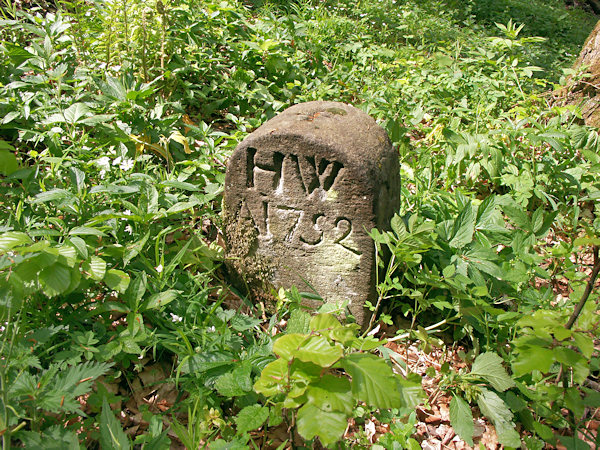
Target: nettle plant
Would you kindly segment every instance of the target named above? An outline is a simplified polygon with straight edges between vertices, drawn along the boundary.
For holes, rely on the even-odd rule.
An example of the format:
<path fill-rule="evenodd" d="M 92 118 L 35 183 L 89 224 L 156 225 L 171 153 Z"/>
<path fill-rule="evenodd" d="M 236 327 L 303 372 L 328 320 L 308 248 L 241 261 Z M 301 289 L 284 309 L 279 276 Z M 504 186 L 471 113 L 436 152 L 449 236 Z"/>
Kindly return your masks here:
<path fill-rule="evenodd" d="M 420 400 L 421 386 L 394 373 L 389 365 L 382 359 L 368 352 L 383 343 L 372 338 L 356 338 L 357 324 L 342 325 L 332 314 L 318 314 L 309 321 L 309 333 L 292 333 L 283 335 L 274 342 L 273 351 L 279 358 L 267 365 L 254 385 L 255 391 L 265 396 L 272 412 L 269 425 L 276 426 L 284 420 L 305 439 L 310 440 L 317 437 L 325 447 L 333 446 L 343 435 L 354 409 L 361 402 L 372 408 L 385 409 L 408 407 L 413 408 Z M 269 414 L 265 410 L 263 423 Z"/>

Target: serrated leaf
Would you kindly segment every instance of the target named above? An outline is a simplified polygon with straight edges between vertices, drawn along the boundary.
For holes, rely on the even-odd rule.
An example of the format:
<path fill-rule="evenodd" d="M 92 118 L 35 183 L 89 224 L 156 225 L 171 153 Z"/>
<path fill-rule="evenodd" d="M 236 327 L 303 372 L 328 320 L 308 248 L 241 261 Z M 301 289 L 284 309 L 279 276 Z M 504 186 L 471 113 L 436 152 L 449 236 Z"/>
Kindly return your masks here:
<path fill-rule="evenodd" d="M 471 374 L 480 376 L 490 383 L 494 389 L 502 392 L 514 386 L 515 384 L 502 365 L 503 360 L 500 356 L 492 352 L 486 352 L 477 357 L 471 369 Z"/>
<path fill-rule="evenodd" d="M 245 395 L 252 390 L 251 373 L 252 367 L 250 363 L 245 362 L 240 367 L 236 367 L 233 371 L 225 373 L 216 379 L 215 383 L 215 387 L 220 394 L 228 398 Z"/>
<path fill-rule="evenodd" d="M 266 421 L 269 416 L 269 408 L 257 404 L 243 408 L 238 414 L 235 419 L 238 435 L 259 428 Z"/>
<path fill-rule="evenodd" d="M 515 377 L 519 377 L 526 374 L 530 373 L 535 370 L 538 370 L 543 373 L 548 372 L 555 359 L 553 351 L 550 349 L 537 346 L 528 346 L 523 349 L 519 348 L 519 353 L 511 364 L 512 370 Z"/>
<path fill-rule="evenodd" d="M 347 427 L 347 416 L 339 412 L 325 412 L 310 402 L 299 409 L 297 415 L 297 428 L 300 435 L 305 439 L 309 440 L 318 437 L 325 448 L 330 447 L 341 438 Z"/>
<path fill-rule="evenodd" d="M 454 430 L 459 436 L 464 441 L 471 446 L 473 446 L 474 425 L 472 411 L 470 405 L 460 397 L 454 396 L 450 402 L 449 409 L 450 422 Z"/>
<path fill-rule="evenodd" d="M 482 387 L 481 392 L 477 399 L 477 403 L 481 411 L 493 424 L 496 429 L 499 442 L 504 445 L 516 448 L 520 447 L 521 443 L 519 433 L 515 430 L 515 425 L 512 421 L 513 415 L 502 399 L 495 393 Z"/>
<path fill-rule="evenodd" d="M 75 103 L 66 109 L 63 114 L 66 122 L 72 124 L 76 123 L 83 117 L 90 113 L 89 107 L 83 103 Z"/>
<path fill-rule="evenodd" d="M 591 448 L 589 444 L 582 440 L 576 437 L 570 436 L 559 436 L 560 442 L 565 446 L 567 450 L 590 450 Z"/>
<path fill-rule="evenodd" d="M 100 445 L 103 450 L 111 450 L 115 449 L 126 450 L 130 449 L 130 443 L 122 428 L 121 424 L 114 415 L 112 410 L 105 397 L 104 396 L 99 426 L 100 432 Z"/>
<path fill-rule="evenodd" d="M 454 223 L 452 233 L 452 237 L 449 242 L 449 245 L 454 248 L 462 248 L 473 240 L 473 236 L 475 228 L 475 218 L 473 213 L 473 209 L 470 202 L 468 202 L 459 214 Z"/>
<path fill-rule="evenodd" d="M 3 253 L 15 247 L 24 245 L 28 245 L 34 242 L 32 240 L 26 233 L 21 232 L 9 231 L 11 232 L 6 232 L 0 235 L 0 253 Z"/>
<path fill-rule="evenodd" d="M 121 293 L 125 292 L 128 286 L 130 281 L 130 277 L 125 272 L 115 269 L 110 269 L 105 273 L 104 281 L 108 287 Z"/>
<path fill-rule="evenodd" d="M 71 283 L 71 269 L 60 264 L 53 264 L 43 269 L 39 274 L 39 281 L 45 294 L 51 298 L 67 291 Z"/>
<path fill-rule="evenodd" d="M 296 309 L 291 312 L 290 317 L 287 323 L 286 332 L 291 334 L 296 333 L 304 334 L 309 332 L 310 330 L 309 326 L 311 318 L 311 315 L 307 312 L 300 309 Z"/>
<path fill-rule="evenodd" d="M 398 408 L 402 406 L 401 397 L 397 385 L 395 377 L 391 369 L 384 360 L 371 354 L 363 353 L 353 353 L 341 359 L 340 364 L 352 377 L 351 387 L 355 398 L 366 403 L 371 406 L 384 409 L 393 408 Z"/>

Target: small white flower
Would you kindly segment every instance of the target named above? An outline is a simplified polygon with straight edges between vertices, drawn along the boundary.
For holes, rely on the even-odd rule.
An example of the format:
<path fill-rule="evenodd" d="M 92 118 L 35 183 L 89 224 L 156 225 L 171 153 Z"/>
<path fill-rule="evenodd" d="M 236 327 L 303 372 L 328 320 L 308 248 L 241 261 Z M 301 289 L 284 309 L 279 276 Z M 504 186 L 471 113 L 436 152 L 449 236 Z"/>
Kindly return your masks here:
<path fill-rule="evenodd" d="M 113 160 L 112 165 L 115 166 L 120 164 L 122 159 L 121 156 L 119 156 Z"/>
<path fill-rule="evenodd" d="M 50 131 L 54 133 L 63 133 L 63 129 L 59 127 L 52 127 Z"/>
<path fill-rule="evenodd" d="M 107 171 L 110 167 L 110 159 L 106 156 L 104 156 L 96 160 L 96 165 L 103 169 L 107 169 Z"/>
<path fill-rule="evenodd" d="M 205 141 L 201 140 L 197 142 L 200 147 L 205 146 L 207 145 Z"/>
<path fill-rule="evenodd" d="M 173 322 L 180 322 L 182 321 L 182 317 L 179 316 L 172 313 L 170 313 L 171 317 Z"/>
<path fill-rule="evenodd" d="M 163 266 L 164 265 L 160 264 L 154 269 L 159 273 L 161 273 L 163 270 Z"/>
<path fill-rule="evenodd" d="M 132 226 L 129 224 L 125 227 L 124 231 L 129 234 L 131 235 L 133 232 Z"/>
<path fill-rule="evenodd" d="M 134 164 L 134 160 L 130 159 L 123 159 L 119 166 L 123 171 L 128 171 L 132 169 L 135 163 Z"/>
<path fill-rule="evenodd" d="M 102 169 L 99 173 L 99 175 L 100 179 L 104 179 L 104 178 L 106 174 L 106 170 L 104 169 Z"/>
<path fill-rule="evenodd" d="M 128 210 L 123 211 L 123 215 L 130 216 L 128 215 L 132 215 L 132 212 L 131 211 L 127 209 Z"/>
<path fill-rule="evenodd" d="M 212 327 L 208 327 L 207 330 L 209 332 L 214 332 L 216 331 L 215 326 L 210 326 Z"/>

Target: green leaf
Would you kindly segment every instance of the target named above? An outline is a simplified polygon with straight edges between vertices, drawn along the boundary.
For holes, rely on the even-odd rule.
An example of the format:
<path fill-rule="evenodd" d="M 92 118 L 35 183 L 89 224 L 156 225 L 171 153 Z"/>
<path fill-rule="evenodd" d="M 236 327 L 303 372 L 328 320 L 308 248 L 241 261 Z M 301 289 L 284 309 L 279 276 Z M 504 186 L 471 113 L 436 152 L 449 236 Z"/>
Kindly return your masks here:
<path fill-rule="evenodd" d="M 553 351 L 549 349 L 537 346 L 527 346 L 523 348 L 519 348 L 519 353 L 511 365 L 514 376 L 519 377 L 537 370 L 543 373 L 547 373 L 555 360 Z"/>
<path fill-rule="evenodd" d="M 353 353 L 341 359 L 340 364 L 352 377 L 351 387 L 355 398 L 366 403 L 371 406 L 384 409 L 393 408 L 398 408 L 402 406 L 401 397 L 399 392 L 394 374 L 391 369 L 383 359 L 379 358 L 374 355 L 365 353 Z"/>
<path fill-rule="evenodd" d="M 311 315 L 307 312 L 300 309 L 296 309 L 291 312 L 290 317 L 287 324 L 286 331 L 288 333 L 299 333 L 304 334 L 310 332 L 309 324 L 311 319 Z"/>
<path fill-rule="evenodd" d="M 318 314 L 311 319 L 309 327 L 311 331 L 320 332 L 322 335 L 324 331 L 329 331 L 338 328 L 342 326 L 338 319 L 337 319 L 331 314 Z"/>
<path fill-rule="evenodd" d="M 3 253 L 15 247 L 24 245 L 28 245 L 34 242 L 31 239 L 27 234 L 21 232 L 9 231 L 11 232 L 6 232 L 0 235 L 0 253 Z"/>
<path fill-rule="evenodd" d="M 0 173 L 5 176 L 13 173 L 19 169 L 19 163 L 14 153 L 9 151 L 4 150 L 0 150 Z"/>
<path fill-rule="evenodd" d="M 100 447 L 104 450 L 113 450 L 115 449 L 130 450 L 130 443 L 122 428 L 121 424 L 114 415 L 111 408 L 104 396 L 99 426 L 100 432 Z"/>
<path fill-rule="evenodd" d="M 39 275 L 39 280 L 43 291 L 47 296 L 52 297 L 56 296 L 67 291 L 71 283 L 71 269 L 60 264 L 53 264 L 43 269 Z"/>
<path fill-rule="evenodd" d="M 255 383 L 253 388 L 258 393 L 267 396 L 273 396 L 284 391 L 284 385 L 287 379 L 288 361 L 282 358 L 280 358 L 266 365 L 262 371 L 260 377 Z"/>
<path fill-rule="evenodd" d="M 84 117 L 90 113 L 90 109 L 86 104 L 82 103 L 75 103 L 66 109 L 63 114 L 66 122 L 72 124 L 76 123 L 83 117 Z"/>
<path fill-rule="evenodd" d="M 152 295 L 147 301 L 144 306 L 143 310 L 157 309 L 169 303 L 177 298 L 181 291 L 175 290 L 168 290 L 163 292 Z"/>
<path fill-rule="evenodd" d="M 306 340 L 305 340 L 295 353 L 295 357 L 302 361 L 312 363 L 324 367 L 329 367 L 339 360 L 343 354 L 343 350 L 342 346 L 338 344 L 332 345 L 323 336 L 311 336 Z"/>
<path fill-rule="evenodd" d="M 150 231 L 148 231 L 141 239 L 133 243 L 126 246 L 126 251 L 124 252 L 123 261 L 124 266 L 125 266 L 142 251 L 150 235 Z"/>
<path fill-rule="evenodd" d="M 326 412 L 330 412 L 337 411 L 345 414 L 349 417 L 355 404 L 355 402 L 352 396 L 350 381 L 346 378 L 342 377 L 338 377 L 327 374 L 317 383 L 309 386 L 306 392 L 307 397 L 309 402 Z"/>
<path fill-rule="evenodd" d="M 269 416 L 269 408 L 257 404 L 243 408 L 238 414 L 235 419 L 238 435 L 259 428 L 266 421 Z"/>
<path fill-rule="evenodd" d="M 341 345 L 331 345 L 323 336 L 309 336 L 298 334 L 288 334 L 281 337 L 275 341 L 272 351 L 284 359 L 289 360 L 293 358 L 297 358 L 302 361 L 311 362 L 322 367 L 328 367 L 332 365 L 342 357 L 343 351 Z"/>
<path fill-rule="evenodd" d="M 478 405 L 483 415 L 487 417 L 493 424 L 496 429 L 498 440 L 501 444 L 515 448 L 520 447 L 521 443 L 519 433 L 515 430 L 515 425 L 512 421 L 513 415 L 505 403 L 497 394 L 484 388 L 482 388 L 477 400 Z"/>
<path fill-rule="evenodd" d="M 108 287 L 121 293 L 124 293 L 128 286 L 130 281 L 130 277 L 125 272 L 115 269 L 109 269 L 106 273 L 104 280 Z"/>
<path fill-rule="evenodd" d="M 473 209 L 470 202 L 468 202 L 459 214 L 454 223 L 453 228 L 452 237 L 449 242 L 449 245 L 454 248 L 461 248 L 471 242 L 472 242 L 475 226 L 475 218 L 473 213 Z"/>
<path fill-rule="evenodd" d="M 503 360 L 500 356 L 492 352 L 486 352 L 477 357 L 473 365 L 470 373 L 474 375 L 479 375 L 491 384 L 494 389 L 502 392 L 514 386 L 515 384 L 502 365 Z"/>
<path fill-rule="evenodd" d="M 559 436 L 560 442 L 565 446 L 567 450 L 590 450 L 591 448 L 589 444 L 582 440 L 576 437 L 570 436 Z"/>
<path fill-rule="evenodd" d="M 454 396 L 450 402 L 449 409 L 450 422 L 453 428 L 462 440 L 471 446 L 473 446 L 474 425 L 472 411 L 470 405 L 460 397 Z"/>
<path fill-rule="evenodd" d="M 331 447 L 341 438 L 347 427 L 347 416 L 339 412 L 326 412 L 311 403 L 308 403 L 298 410 L 297 417 L 297 428 L 300 435 L 305 439 L 309 440 L 318 437 L 324 447 Z"/>
<path fill-rule="evenodd" d="M 56 188 L 49 191 L 42 192 L 38 193 L 32 201 L 31 204 L 43 203 L 53 201 L 73 200 L 75 198 L 73 193 L 67 190 L 63 189 Z"/>
<path fill-rule="evenodd" d="M 90 235 L 97 236 L 105 236 L 105 233 L 97 229 L 89 227 L 81 226 L 79 227 L 75 227 L 70 230 L 69 233 L 70 236 Z"/>
<path fill-rule="evenodd" d="M 244 395 L 252 390 L 251 374 L 252 366 L 250 363 L 244 362 L 240 367 L 236 367 L 233 371 L 225 373 L 216 379 L 215 386 L 220 395 L 230 398 Z"/>
<path fill-rule="evenodd" d="M 105 276 L 106 272 L 106 263 L 103 259 L 96 256 L 91 256 L 89 260 L 85 261 L 82 265 L 82 270 L 89 275 L 89 278 L 98 281 L 102 280 Z"/>
<path fill-rule="evenodd" d="M 3 40 L 3 45 L 7 51 L 7 55 L 10 59 L 12 63 L 19 67 L 22 63 L 35 56 L 31 53 L 19 46 Z"/>

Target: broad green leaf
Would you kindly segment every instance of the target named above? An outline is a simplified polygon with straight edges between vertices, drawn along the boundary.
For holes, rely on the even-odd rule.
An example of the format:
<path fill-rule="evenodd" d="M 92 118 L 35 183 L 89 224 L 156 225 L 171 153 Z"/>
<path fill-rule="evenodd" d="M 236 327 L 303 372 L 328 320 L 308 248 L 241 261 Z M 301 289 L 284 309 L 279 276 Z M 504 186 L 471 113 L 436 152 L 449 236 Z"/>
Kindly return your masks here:
<path fill-rule="evenodd" d="M 122 428 L 120 421 L 118 421 L 113 412 L 105 397 L 103 397 L 103 403 L 99 426 L 100 432 L 100 446 L 102 450 L 113 450 L 117 449 L 122 450 L 130 450 L 130 444 L 128 439 Z"/>
<path fill-rule="evenodd" d="M 237 367 L 232 371 L 226 373 L 217 378 L 215 382 L 215 387 L 220 394 L 228 398 L 245 395 L 252 390 L 251 374 L 252 366 L 249 362 L 245 361 L 241 366 Z"/>
<path fill-rule="evenodd" d="M 568 367 L 572 368 L 574 380 L 578 383 L 583 383 L 589 374 L 589 361 L 579 353 L 567 347 L 558 346 L 554 348 L 553 351 L 556 360 Z"/>
<path fill-rule="evenodd" d="M 555 360 L 553 351 L 549 349 L 537 346 L 528 346 L 518 350 L 520 351 L 511 365 L 514 376 L 518 378 L 535 370 L 538 370 L 543 373 L 547 373 Z"/>
<path fill-rule="evenodd" d="M 576 419 L 580 419 L 583 415 L 585 407 L 581 394 L 578 388 L 574 387 L 571 387 L 566 390 L 565 397 L 565 403 L 568 409 L 573 412 Z"/>
<path fill-rule="evenodd" d="M 6 232 L 0 235 L 0 253 L 3 253 L 15 247 L 19 246 L 28 245 L 33 242 L 29 236 L 22 232 L 9 231 L 11 232 Z"/>
<path fill-rule="evenodd" d="M 105 273 L 104 281 L 108 287 L 121 293 L 125 292 L 128 286 L 130 281 L 130 277 L 125 272 L 115 269 L 110 269 Z"/>
<path fill-rule="evenodd" d="M 83 117 L 84 117 L 90 113 L 90 109 L 86 104 L 82 103 L 75 103 L 67 108 L 64 112 L 64 117 L 66 122 L 72 124 L 76 123 Z"/>
<path fill-rule="evenodd" d="M 285 359 L 281 358 L 266 365 L 259 378 L 254 385 L 254 390 L 258 393 L 267 396 L 272 396 L 284 392 L 284 385 L 287 379 L 288 363 Z"/>
<path fill-rule="evenodd" d="M 339 345 L 331 345 L 323 336 L 310 336 L 298 334 L 287 334 L 276 340 L 273 347 L 273 352 L 284 359 L 289 360 L 293 358 L 297 358 L 302 361 L 314 363 L 322 367 L 328 367 L 335 363 L 343 355 L 343 348 Z"/>
<path fill-rule="evenodd" d="M 307 339 L 308 335 L 294 333 L 290 333 L 280 337 L 274 342 L 273 347 L 273 352 L 280 357 L 285 360 L 290 360 L 294 357 L 299 346 Z"/>
<path fill-rule="evenodd" d="M 306 392 L 307 397 L 309 402 L 326 412 L 331 412 L 335 411 L 350 415 L 355 404 L 352 394 L 350 382 L 347 378 L 334 376 L 327 374 L 317 383 L 309 386 Z"/>
<path fill-rule="evenodd" d="M 580 332 L 575 332 L 573 337 L 577 346 L 583 355 L 585 357 L 589 359 L 592 355 L 594 348 L 594 342 L 591 337 Z"/>
<path fill-rule="evenodd" d="M 152 295 L 147 301 L 144 306 L 143 310 L 157 309 L 169 303 L 177 298 L 181 291 L 175 290 L 168 290 L 163 292 Z"/>
<path fill-rule="evenodd" d="M 100 281 L 105 277 L 106 271 L 106 263 L 103 259 L 96 256 L 91 256 L 89 260 L 84 261 L 82 265 L 82 269 L 87 276 L 92 279 L 96 281 Z"/>
<path fill-rule="evenodd" d="M 341 359 L 340 364 L 352 377 L 351 387 L 355 398 L 366 403 L 371 406 L 384 409 L 393 408 L 398 408 L 402 406 L 401 397 L 397 385 L 394 373 L 384 360 L 371 354 L 363 353 L 353 353 Z"/>
<path fill-rule="evenodd" d="M 182 202 L 178 202 L 170 207 L 166 212 L 168 214 L 173 214 L 192 209 L 196 206 L 200 204 L 200 202 L 196 200 L 192 201 Z"/>
<path fill-rule="evenodd" d="M 332 345 L 323 336 L 309 336 L 299 347 L 295 353 L 295 357 L 302 361 L 312 363 L 324 367 L 329 367 L 339 360 L 343 354 L 343 350 L 342 346 L 338 344 Z"/>
<path fill-rule="evenodd" d="M 417 374 L 408 374 L 406 378 L 396 374 L 396 381 L 397 381 L 401 398 L 402 407 L 406 411 L 414 411 L 414 408 L 426 400 L 427 396 L 422 386 L 422 378 Z"/>
<path fill-rule="evenodd" d="M 454 248 L 461 248 L 463 247 L 472 241 L 475 227 L 475 218 L 473 213 L 473 209 L 470 202 L 468 202 L 459 214 L 454 223 L 453 228 L 452 237 L 450 240 L 449 245 Z"/>
<path fill-rule="evenodd" d="M 454 396 L 450 402 L 449 409 L 450 422 L 453 428 L 462 440 L 471 446 L 473 446 L 474 425 L 472 411 L 470 405 L 460 397 Z"/>
<path fill-rule="evenodd" d="M 242 434 L 249 431 L 254 430 L 262 426 L 269 416 L 269 408 L 256 404 L 244 408 L 239 412 L 235 419 L 238 434 Z"/>
<path fill-rule="evenodd" d="M 297 428 L 300 435 L 305 439 L 309 440 L 318 437 L 325 448 L 331 447 L 341 438 L 347 427 L 347 416 L 339 412 L 325 412 L 310 402 L 298 410 L 297 417 Z"/>
<path fill-rule="evenodd" d="M 31 58 L 32 58 L 36 55 L 34 55 L 23 48 L 15 44 L 11 43 L 7 41 L 3 41 L 3 45 L 7 51 L 7 55 L 10 59 L 13 64 L 18 67 L 24 62 Z"/>
<path fill-rule="evenodd" d="M 477 399 L 477 403 L 483 415 L 487 417 L 493 424 L 496 429 L 498 440 L 502 445 L 518 448 L 521 444 L 519 433 L 515 430 L 515 425 L 512 421 L 513 415 L 502 399 L 495 393 L 482 387 L 481 392 Z"/>
<path fill-rule="evenodd" d="M 19 167 L 19 163 L 14 153 L 6 150 L 0 150 L 0 174 L 5 175 L 9 175 L 17 171 Z"/>
<path fill-rule="evenodd" d="M 582 440 L 577 437 L 569 436 L 559 436 L 560 443 L 565 446 L 567 450 L 590 450 L 591 448 L 589 444 Z"/>
<path fill-rule="evenodd" d="M 66 262 L 69 267 L 74 267 L 77 260 L 77 251 L 73 245 L 66 243 L 58 248 L 59 255 L 65 258 Z"/>
<path fill-rule="evenodd" d="M 311 319 L 310 324 L 310 330 L 313 331 L 320 332 L 327 331 L 339 328 L 342 326 L 338 319 L 337 319 L 331 314 L 318 314 Z"/>
<path fill-rule="evenodd" d="M 510 377 L 502 365 L 503 360 L 500 356 L 492 352 L 486 352 L 477 357 L 472 367 L 471 374 L 480 376 L 490 383 L 494 389 L 502 392 L 514 386 L 514 382 Z"/>
<path fill-rule="evenodd" d="M 39 274 L 39 279 L 43 292 L 51 298 L 67 291 L 71 283 L 71 269 L 60 264 L 53 264 L 43 269 Z"/>
<path fill-rule="evenodd" d="M 291 312 L 290 317 L 287 324 L 286 332 L 291 334 L 296 333 L 304 334 L 310 332 L 309 323 L 310 325 L 311 315 L 307 312 L 300 309 L 296 309 Z"/>

